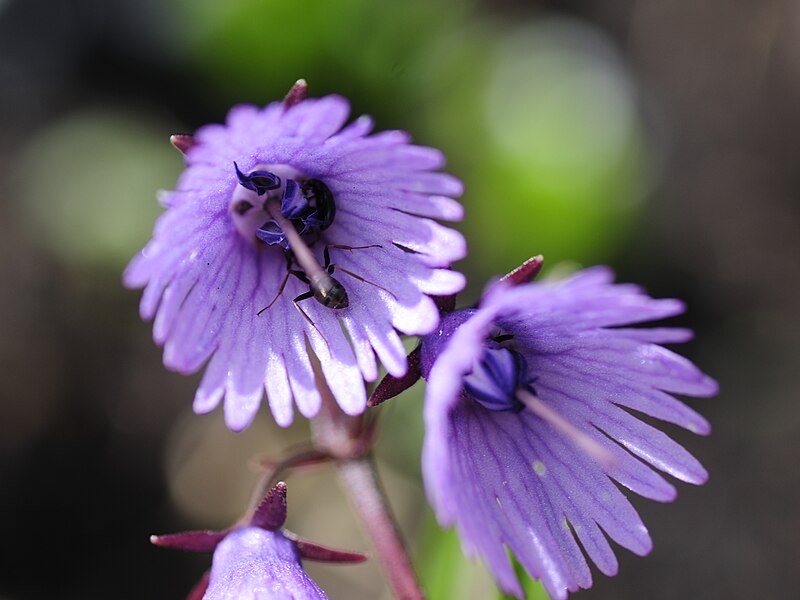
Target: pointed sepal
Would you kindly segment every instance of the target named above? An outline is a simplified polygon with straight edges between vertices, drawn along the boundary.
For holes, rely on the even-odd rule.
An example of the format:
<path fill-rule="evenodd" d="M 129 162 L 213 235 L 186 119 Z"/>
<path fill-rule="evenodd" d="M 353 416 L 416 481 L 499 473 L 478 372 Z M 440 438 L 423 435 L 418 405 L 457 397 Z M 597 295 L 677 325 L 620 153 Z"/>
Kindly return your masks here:
<path fill-rule="evenodd" d="M 377 406 L 385 401 L 395 397 L 410 387 L 419 380 L 421 376 L 420 363 L 420 345 L 417 345 L 407 356 L 408 368 L 404 376 L 398 378 L 390 375 L 386 375 L 375 388 L 369 398 L 367 405 L 371 407 Z"/>
<path fill-rule="evenodd" d="M 307 540 L 285 530 L 284 534 L 287 538 L 293 541 L 300 555 L 304 559 L 318 562 L 339 563 L 358 563 L 366 561 L 368 557 L 366 554 L 335 549 Z"/>
<path fill-rule="evenodd" d="M 251 521 L 251 525 L 268 530 L 276 530 L 281 528 L 286 521 L 287 513 L 287 503 L 286 499 L 287 491 L 287 485 L 283 482 L 278 482 L 273 488 L 269 490 L 256 509 Z"/>
<path fill-rule="evenodd" d="M 303 79 L 298 79 L 289 91 L 283 101 L 284 110 L 290 108 L 296 104 L 306 99 L 308 89 L 307 82 Z"/>
<path fill-rule="evenodd" d="M 542 255 L 538 255 L 528 259 L 521 265 L 502 277 L 500 281 L 506 282 L 515 286 L 524 283 L 530 283 L 538 275 L 542 268 L 544 259 Z"/>
<path fill-rule="evenodd" d="M 189 149 L 193 147 L 196 143 L 194 136 L 186 134 L 175 134 L 170 136 L 170 143 L 185 156 Z"/>
<path fill-rule="evenodd" d="M 197 552 L 212 552 L 220 541 L 230 532 L 226 531 L 218 531 L 204 530 L 202 531 L 193 531 L 161 535 L 152 535 L 150 538 L 151 543 L 157 546 Z"/>
<path fill-rule="evenodd" d="M 444 314 L 449 313 L 454 311 L 456 306 L 456 294 L 441 296 L 430 296 L 435 303 L 440 313 L 440 314 Z"/>

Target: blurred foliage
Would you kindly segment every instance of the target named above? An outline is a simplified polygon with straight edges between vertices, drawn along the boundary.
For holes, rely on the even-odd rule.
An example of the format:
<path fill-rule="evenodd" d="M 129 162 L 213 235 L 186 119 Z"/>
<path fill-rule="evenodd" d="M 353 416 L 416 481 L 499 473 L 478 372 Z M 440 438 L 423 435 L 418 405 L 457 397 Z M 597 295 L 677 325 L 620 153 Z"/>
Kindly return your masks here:
<path fill-rule="evenodd" d="M 231 103 L 247 98 L 259 102 L 265 102 L 284 92 L 294 80 L 304 76 L 311 84 L 313 93 L 336 91 L 349 96 L 360 106 L 377 113 L 405 112 L 404 105 L 413 95 L 425 93 L 419 87 L 419 72 L 430 59 L 430 43 L 464 16 L 475 3 L 471 0 L 410 0 L 402 3 L 389 0 L 302 0 L 290 2 L 279 0 L 233 0 L 224 3 L 211 0 L 177 0 L 179 31 L 187 58 L 214 82 L 219 93 Z"/>
<path fill-rule="evenodd" d="M 465 228 L 471 251 L 469 261 L 482 278 L 505 272 L 535 253 L 543 253 L 548 263 L 569 259 L 587 263 L 609 260 L 626 240 L 648 185 L 649 161 L 644 133 L 627 71 L 611 45 L 593 29 L 562 19 L 544 20 L 509 28 L 509 24 L 492 23 L 468 37 L 480 41 L 464 53 L 452 52 L 453 41 L 446 41 L 441 55 L 450 57 L 444 72 L 459 74 L 459 82 L 430 108 L 427 125 L 436 132 L 436 140 L 454 159 L 454 171 L 465 179 L 467 214 Z M 468 64 L 471 77 L 462 77 Z"/>
<path fill-rule="evenodd" d="M 172 186 L 182 162 L 179 154 L 168 144 L 169 126 L 152 120 L 147 115 L 104 109 L 74 114 L 57 121 L 31 139 L 21 156 L 17 171 L 17 206 L 31 237 L 61 261 L 77 266 L 95 266 L 120 270 L 148 238 L 160 209 L 156 200 L 157 188 Z"/>
<path fill-rule="evenodd" d="M 422 410 L 423 406 L 424 388 L 423 381 L 418 383 L 397 397 L 384 403 L 380 409 L 380 433 L 376 450 L 380 459 L 402 473 L 418 480 L 422 477 L 419 459 L 424 435 Z"/>
<path fill-rule="evenodd" d="M 496 264 L 510 253 L 525 258 L 532 252 L 544 254 L 548 261 L 570 259 L 586 262 L 609 259 L 613 250 L 624 241 L 642 193 L 647 164 L 642 128 L 636 111 L 631 83 L 615 51 L 603 37 L 589 27 L 564 20 L 543 20 L 522 26 L 506 36 L 493 52 L 491 77 L 484 89 L 486 118 L 489 132 L 491 173 L 475 182 L 472 206 L 484 230 L 475 236 L 482 245 L 477 254 L 489 264 Z M 503 245 L 490 232 L 502 232 Z"/>

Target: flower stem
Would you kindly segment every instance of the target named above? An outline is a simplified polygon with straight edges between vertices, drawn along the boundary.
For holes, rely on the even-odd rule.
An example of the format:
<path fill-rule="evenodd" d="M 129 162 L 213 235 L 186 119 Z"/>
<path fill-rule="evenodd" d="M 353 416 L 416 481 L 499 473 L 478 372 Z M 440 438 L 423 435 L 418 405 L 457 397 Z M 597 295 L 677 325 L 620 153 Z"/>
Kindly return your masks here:
<path fill-rule="evenodd" d="M 396 597 L 402 600 L 424 600 L 424 595 L 418 582 L 401 536 L 389 509 L 387 499 L 378 479 L 374 464 L 371 458 L 363 457 L 339 462 L 339 474 L 349 494 L 357 513 L 379 556 L 382 566 Z"/>
<path fill-rule="evenodd" d="M 315 448 L 334 460 L 339 470 L 339 476 L 361 521 L 366 534 L 370 537 L 390 586 L 398 600 L 424 600 L 424 595 L 418 582 L 402 537 L 390 509 L 387 497 L 380 483 L 371 454 L 375 430 L 374 418 L 368 418 L 365 413 L 357 417 L 345 415 L 338 406 L 323 377 L 318 364 L 312 359 L 317 386 L 322 397 L 322 403 L 319 414 L 311 423 L 312 435 Z"/>
<path fill-rule="evenodd" d="M 264 497 L 285 471 L 304 466 L 320 463 L 331 459 L 330 455 L 315 449 L 308 449 L 294 453 L 281 460 L 262 464 L 264 471 L 252 495 L 248 509 L 241 519 L 240 523 L 248 523 L 257 507 Z"/>

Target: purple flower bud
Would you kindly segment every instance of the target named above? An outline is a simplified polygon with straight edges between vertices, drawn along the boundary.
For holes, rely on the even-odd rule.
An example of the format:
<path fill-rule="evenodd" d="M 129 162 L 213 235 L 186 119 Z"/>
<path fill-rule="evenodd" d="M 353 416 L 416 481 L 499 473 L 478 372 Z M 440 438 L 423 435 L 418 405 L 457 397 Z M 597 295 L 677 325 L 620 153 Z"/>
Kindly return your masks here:
<path fill-rule="evenodd" d="M 367 559 L 363 554 L 332 549 L 301 538 L 282 528 L 287 515 L 286 485 L 281 481 L 269 490 L 256 509 L 248 525 L 224 531 L 197 531 L 151 537 L 151 543 L 160 546 L 200 552 L 214 551 L 210 575 L 199 583 L 192 592 L 192 598 L 204 592 L 203 600 L 282 600 L 286 598 L 323 599 L 328 598 L 306 574 L 301 565 L 301 558 L 332 563 L 356 563 Z"/>
<path fill-rule="evenodd" d="M 286 538 L 281 531 L 272 531 L 252 526 L 232 531 L 218 546 L 214 553 L 209 583 L 203 600 L 268 600 L 289 598 L 326 599 L 327 595 L 314 583 L 302 568 L 299 553 L 294 542 Z"/>

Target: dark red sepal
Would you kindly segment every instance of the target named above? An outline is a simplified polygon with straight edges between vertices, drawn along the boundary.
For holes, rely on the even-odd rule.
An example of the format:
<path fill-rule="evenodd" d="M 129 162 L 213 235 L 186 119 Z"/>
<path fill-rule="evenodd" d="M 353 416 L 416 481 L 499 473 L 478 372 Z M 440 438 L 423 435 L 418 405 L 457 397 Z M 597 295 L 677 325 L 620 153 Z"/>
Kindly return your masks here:
<path fill-rule="evenodd" d="M 421 376 L 420 363 L 420 347 L 419 343 L 407 356 L 408 368 L 406 374 L 401 377 L 397 378 L 387 374 L 376 387 L 370 396 L 367 405 L 371 407 L 377 406 L 385 401 L 395 397 L 410 387 L 419 380 Z"/>
<path fill-rule="evenodd" d="M 299 79 L 288 92 L 283 101 L 284 110 L 290 108 L 296 104 L 306 99 L 308 86 L 306 81 L 303 79 Z"/>
<path fill-rule="evenodd" d="M 456 302 L 456 294 L 444 296 L 430 296 L 435 303 L 441 315 L 452 312 L 455 310 Z"/>
<path fill-rule="evenodd" d="M 209 585 L 210 579 L 210 571 L 206 571 L 196 585 L 192 589 L 187 596 L 185 600 L 202 600 Z"/>
<path fill-rule="evenodd" d="M 286 537 L 294 542 L 302 558 L 308 560 L 320 562 L 339 563 L 356 563 L 363 562 L 369 558 L 366 554 L 354 552 L 338 550 L 304 539 L 288 531 L 283 531 Z"/>
<path fill-rule="evenodd" d="M 517 285 L 530 282 L 538 275 L 542 268 L 544 260 L 542 254 L 532 257 L 503 277 L 499 280 L 513 285 Z"/>
<path fill-rule="evenodd" d="M 269 530 L 276 530 L 282 527 L 286 520 L 287 514 L 287 504 L 286 500 L 287 488 L 285 482 L 278 482 L 274 487 L 269 490 L 257 507 L 251 520 L 251 525 Z"/>
<path fill-rule="evenodd" d="M 194 136 L 186 134 L 175 134 L 170 136 L 170 143 L 185 156 L 188 150 L 196 144 Z"/>
<path fill-rule="evenodd" d="M 188 551 L 203 552 L 210 552 L 214 550 L 219 542 L 230 532 L 226 531 L 218 531 L 205 530 L 201 531 L 193 531 L 162 535 L 152 535 L 150 538 L 151 543 L 157 546 L 180 549 Z"/>

